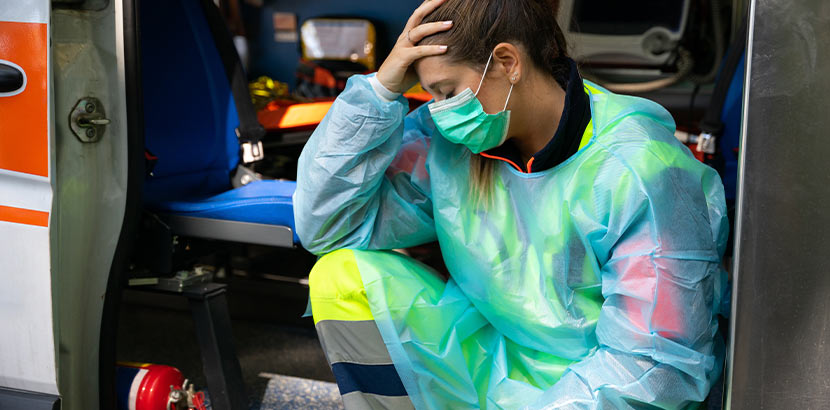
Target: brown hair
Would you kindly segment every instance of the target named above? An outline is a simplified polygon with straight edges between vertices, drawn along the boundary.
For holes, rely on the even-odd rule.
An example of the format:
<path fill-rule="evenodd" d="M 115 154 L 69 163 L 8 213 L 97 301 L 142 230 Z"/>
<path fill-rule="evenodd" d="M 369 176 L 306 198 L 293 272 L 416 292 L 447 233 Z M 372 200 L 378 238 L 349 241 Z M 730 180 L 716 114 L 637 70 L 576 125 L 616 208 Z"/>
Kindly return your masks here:
<path fill-rule="evenodd" d="M 424 19 L 422 23 L 452 20 L 454 25 L 450 30 L 424 38 L 419 44 L 424 45 L 444 44 L 449 46 L 446 55 L 452 62 L 464 64 L 482 70 L 496 45 L 505 42 L 521 45 L 530 57 L 534 66 L 555 79 L 563 78 L 569 68 L 566 38 L 556 20 L 559 8 L 559 0 L 448 0 Z M 494 162 L 475 153 L 471 157 L 470 194 L 481 202 L 491 197 Z"/>

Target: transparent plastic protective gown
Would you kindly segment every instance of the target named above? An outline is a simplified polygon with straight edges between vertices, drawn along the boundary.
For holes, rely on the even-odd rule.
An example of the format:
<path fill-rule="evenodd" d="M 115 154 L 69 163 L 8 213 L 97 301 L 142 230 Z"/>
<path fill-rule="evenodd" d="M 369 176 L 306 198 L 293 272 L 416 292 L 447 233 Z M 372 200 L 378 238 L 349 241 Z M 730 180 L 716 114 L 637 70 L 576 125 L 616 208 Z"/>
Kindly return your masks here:
<path fill-rule="evenodd" d="M 728 233 L 723 188 L 716 171 L 698 162 L 674 137 L 674 121 L 661 106 L 643 99 L 613 94 L 585 81 L 592 111 L 592 140 L 562 164 L 542 172 L 523 174 L 502 162 L 496 165 L 490 203 L 477 203 L 470 194 L 470 151 L 439 136 L 425 106 L 407 116 L 408 106 L 404 97 L 390 103 L 378 98 L 365 76 L 354 76 L 301 155 L 295 203 L 296 226 L 304 247 L 320 255 L 340 249 L 353 249 L 373 315 L 408 394 L 417 409 L 497 408 L 566 409 L 692 408 L 706 398 L 711 384 L 721 373 L 724 350 L 717 328 L 716 315 L 723 310 L 726 275 L 720 264 Z M 373 250 L 404 248 L 438 239 L 451 279 L 445 284 L 413 260 Z"/>

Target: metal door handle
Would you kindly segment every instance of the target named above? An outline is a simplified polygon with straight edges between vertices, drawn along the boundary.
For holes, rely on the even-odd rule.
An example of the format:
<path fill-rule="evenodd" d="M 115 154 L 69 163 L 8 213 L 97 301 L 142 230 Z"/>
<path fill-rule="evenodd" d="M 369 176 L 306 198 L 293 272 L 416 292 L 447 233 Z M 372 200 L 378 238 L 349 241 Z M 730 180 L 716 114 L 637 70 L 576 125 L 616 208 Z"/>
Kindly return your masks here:
<path fill-rule="evenodd" d="M 19 68 L 4 62 L 0 62 L 0 97 L 4 94 L 10 94 L 18 92 L 25 84 L 25 78 L 23 72 Z"/>

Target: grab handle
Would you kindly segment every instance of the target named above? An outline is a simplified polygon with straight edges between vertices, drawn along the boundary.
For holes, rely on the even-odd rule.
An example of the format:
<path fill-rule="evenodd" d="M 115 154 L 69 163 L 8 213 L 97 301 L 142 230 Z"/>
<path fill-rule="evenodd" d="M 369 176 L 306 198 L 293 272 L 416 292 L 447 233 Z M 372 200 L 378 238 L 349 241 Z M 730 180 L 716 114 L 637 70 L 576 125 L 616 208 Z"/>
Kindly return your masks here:
<path fill-rule="evenodd" d="M 23 71 L 15 65 L 12 65 L 6 62 L 0 62 L 0 96 L 5 96 L 14 95 L 22 91 L 25 85 L 25 77 Z"/>

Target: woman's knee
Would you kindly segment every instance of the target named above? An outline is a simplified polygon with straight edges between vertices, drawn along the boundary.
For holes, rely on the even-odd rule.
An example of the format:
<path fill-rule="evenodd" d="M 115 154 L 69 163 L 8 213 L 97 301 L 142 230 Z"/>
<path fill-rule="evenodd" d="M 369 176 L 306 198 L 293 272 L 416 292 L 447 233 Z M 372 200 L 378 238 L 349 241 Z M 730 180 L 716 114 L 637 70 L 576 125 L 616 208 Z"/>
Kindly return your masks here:
<path fill-rule="evenodd" d="M 325 320 L 341 320 L 352 321 L 373 319 L 363 281 L 364 276 L 373 277 L 383 276 L 415 293 L 425 290 L 429 295 L 439 295 L 445 286 L 445 282 L 435 270 L 409 257 L 399 253 L 386 251 L 338 250 L 324 256 L 314 266 L 309 278 L 310 300 L 315 323 Z M 360 272 L 360 266 L 369 271 Z"/>
<path fill-rule="evenodd" d="M 309 277 L 309 288 L 312 311 L 315 323 L 325 320 L 339 320 L 350 321 L 373 320 L 372 316 L 355 255 L 355 250 L 338 250 L 323 256 L 313 267 Z"/>
<path fill-rule="evenodd" d="M 309 283 L 310 293 L 313 297 L 324 298 L 336 298 L 340 295 L 347 294 L 358 291 L 364 287 L 362 282 L 353 250 L 344 249 L 332 252 L 321 257 L 313 267 L 309 276 Z"/>

